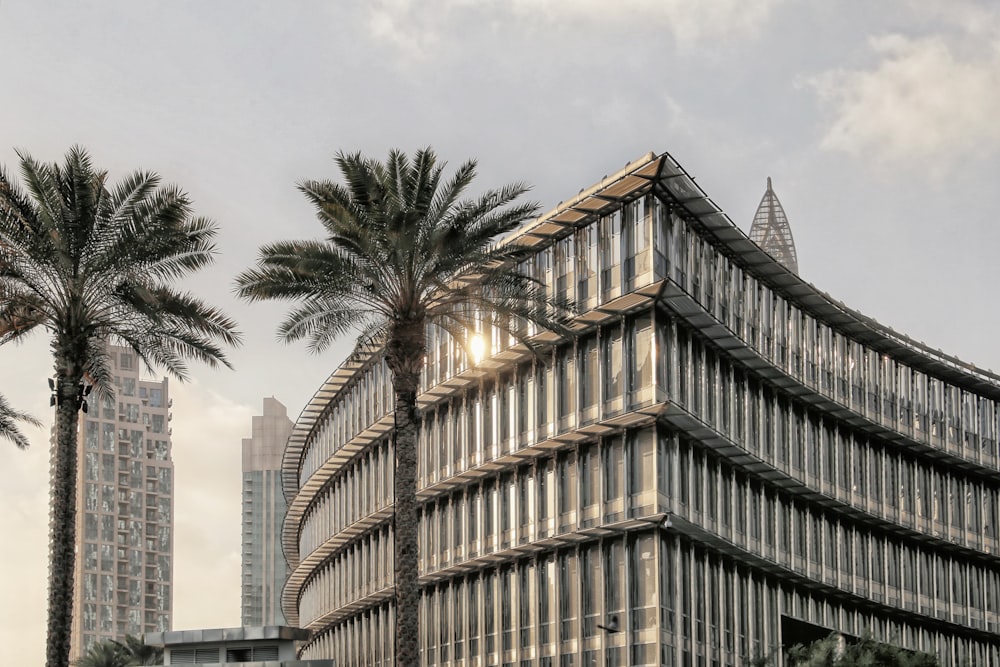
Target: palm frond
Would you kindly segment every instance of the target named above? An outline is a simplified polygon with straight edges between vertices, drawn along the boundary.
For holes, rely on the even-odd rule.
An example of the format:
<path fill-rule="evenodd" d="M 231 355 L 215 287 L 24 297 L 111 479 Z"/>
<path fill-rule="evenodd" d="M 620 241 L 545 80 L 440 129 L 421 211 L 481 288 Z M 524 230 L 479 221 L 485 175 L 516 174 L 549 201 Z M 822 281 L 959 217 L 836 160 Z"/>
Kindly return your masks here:
<path fill-rule="evenodd" d="M 62 164 L 44 163 L 19 150 L 22 188 L 0 169 L 0 343 L 18 340 L 41 326 L 58 338 L 58 348 L 82 356 L 74 362 L 102 392 L 110 392 L 108 364 L 101 350 L 108 339 L 151 346 L 152 352 L 137 351 L 152 363 L 164 359 L 167 368 L 187 372 L 181 361 L 188 356 L 212 364 L 228 365 L 223 348 L 240 344 L 240 335 L 233 320 L 189 294 L 177 293 L 168 284 L 209 264 L 214 257 L 215 224 L 192 214 L 190 198 L 175 186 L 161 186 L 159 175 L 145 171 L 136 172 L 109 187 L 106 173 L 95 168 L 87 151 L 76 145 L 67 152 Z"/>
<path fill-rule="evenodd" d="M 26 449 L 29 445 L 28 439 L 20 429 L 20 423 L 38 427 L 42 426 L 40 421 L 28 413 L 16 410 L 12 407 L 4 396 L 0 395 L 0 437 L 8 440 L 20 449 Z"/>
<path fill-rule="evenodd" d="M 255 266 L 236 277 L 236 294 L 249 301 L 279 299 L 294 302 L 293 309 L 280 327 L 279 336 L 286 341 L 308 339 L 311 351 L 325 350 L 333 340 L 354 330 L 378 332 L 383 343 L 392 335 L 389 323 L 424 322 L 455 332 L 467 323 L 461 309 L 464 304 L 508 322 L 528 321 L 564 332 L 564 316 L 570 305 L 547 297 L 546 291 L 530 278 L 516 272 L 521 251 L 511 246 L 496 246 L 496 241 L 538 213 L 538 204 L 518 201 L 530 188 L 519 182 L 493 189 L 471 199 L 461 199 L 477 173 L 475 160 L 465 162 L 446 180 L 443 164 L 429 147 L 409 155 L 393 149 L 383 163 L 358 153 L 339 152 L 335 157 L 342 183 L 312 180 L 300 181 L 299 188 L 314 208 L 327 236 L 323 240 L 278 242 L 262 248 Z M 356 344 L 373 339 L 361 335 Z M 476 275 L 472 283 L 459 278 Z"/>

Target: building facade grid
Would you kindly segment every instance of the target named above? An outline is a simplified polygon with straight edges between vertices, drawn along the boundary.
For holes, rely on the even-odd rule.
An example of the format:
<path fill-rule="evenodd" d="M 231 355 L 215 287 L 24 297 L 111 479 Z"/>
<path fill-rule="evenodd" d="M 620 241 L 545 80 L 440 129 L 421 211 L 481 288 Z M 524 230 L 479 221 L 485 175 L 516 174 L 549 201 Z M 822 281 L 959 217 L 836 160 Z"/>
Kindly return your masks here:
<path fill-rule="evenodd" d="M 554 340 L 542 364 L 499 330 L 480 329 L 489 351 L 477 365 L 447 336 L 431 330 L 423 384 L 417 491 L 423 502 L 420 533 L 423 663 L 463 665 L 735 665 L 780 649 L 788 619 L 936 653 L 948 662 L 961 656 L 982 665 L 1000 665 L 1000 561 L 997 556 L 999 379 L 891 332 L 822 295 L 759 250 L 705 199 L 669 156 L 649 157 L 550 214 L 512 240 L 537 248 L 520 268 L 581 309 L 574 341 Z M 314 632 L 304 657 L 334 657 L 341 664 L 388 664 L 391 659 L 392 498 L 391 387 L 385 362 L 377 354 L 341 375 L 336 392 L 321 391 L 300 420 L 302 437 L 285 453 L 286 489 L 292 499 L 283 538 L 293 572 L 282 598 L 286 614 Z M 605 634 L 596 627 L 612 615 L 620 617 L 623 633 Z"/>
<path fill-rule="evenodd" d="M 77 533 L 78 544 L 74 583 L 74 610 L 72 623 L 71 660 L 80 657 L 97 641 L 171 628 L 173 563 L 173 464 L 171 456 L 170 400 L 167 380 L 153 381 L 142 379 L 140 362 L 132 350 L 110 344 L 107 348 L 114 385 L 114 395 L 101 398 L 92 393 L 86 413 L 81 413 L 79 459 Z"/>

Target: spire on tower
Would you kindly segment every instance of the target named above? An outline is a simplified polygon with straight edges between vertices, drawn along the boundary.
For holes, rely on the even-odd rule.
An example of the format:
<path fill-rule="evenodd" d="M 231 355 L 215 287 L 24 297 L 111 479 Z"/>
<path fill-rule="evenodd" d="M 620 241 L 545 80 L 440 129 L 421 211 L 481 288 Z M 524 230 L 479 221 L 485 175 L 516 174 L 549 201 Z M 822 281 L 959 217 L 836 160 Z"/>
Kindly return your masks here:
<path fill-rule="evenodd" d="M 756 243 L 766 252 L 792 272 L 798 274 L 797 256 L 791 231 L 786 215 L 780 202 L 772 189 L 771 177 L 768 177 L 766 190 L 755 214 L 750 230 L 750 239 Z"/>

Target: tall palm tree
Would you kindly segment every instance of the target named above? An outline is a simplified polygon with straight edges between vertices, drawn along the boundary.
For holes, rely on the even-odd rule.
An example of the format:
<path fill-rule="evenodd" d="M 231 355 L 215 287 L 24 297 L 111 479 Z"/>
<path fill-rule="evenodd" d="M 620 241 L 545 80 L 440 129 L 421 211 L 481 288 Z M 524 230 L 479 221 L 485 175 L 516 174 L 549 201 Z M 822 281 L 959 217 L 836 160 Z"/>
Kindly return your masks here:
<path fill-rule="evenodd" d="M 322 181 L 303 181 L 298 187 L 314 207 L 326 234 L 322 241 L 280 241 L 261 248 L 256 266 L 237 277 L 237 293 L 246 300 L 287 299 L 297 302 L 278 330 L 285 341 L 307 338 L 312 351 L 323 351 L 337 338 L 351 331 L 359 331 L 358 350 L 381 345 L 391 374 L 395 401 L 394 547 L 396 623 L 396 665 L 418 665 L 419 605 L 417 538 L 416 457 L 419 424 L 415 408 L 418 386 L 426 350 L 427 325 L 437 326 L 465 343 L 479 318 L 505 328 L 520 341 L 528 343 L 528 322 L 563 332 L 568 304 L 546 298 L 544 288 L 514 268 L 524 252 L 512 244 L 496 244 L 496 240 L 536 214 L 536 203 L 515 203 L 529 188 L 515 183 L 470 199 L 460 199 L 475 177 L 476 163 L 468 160 L 447 180 L 433 150 L 417 151 L 411 159 L 399 151 L 391 151 L 385 163 L 357 154 L 338 153 L 336 161 L 345 184 Z M 475 281 L 458 279 L 475 275 Z"/>
<path fill-rule="evenodd" d="M 9 440 L 19 448 L 24 449 L 28 447 L 29 443 L 26 437 L 19 427 L 18 422 L 21 422 L 35 426 L 41 426 L 41 422 L 29 414 L 15 410 L 9 403 L 5 397 L 0 394 L 0 437 Z"/>
<path fill-rule="evenodd" d="M 189 293 L 179 291 L 170 284 L 213 261 L 215 225 L 209 220 L 193 216 L 188 196 L 174 186 L 161 186 L 157 174 L 136 171 L 112 187 L 105 172 L 96 170 L 85 150 L 76 146 L 66 153 L 64 165 L 42 163 L 19 151 L 21 177 L 27 194 L 4 172 L 0 170 L 0 343 L 20 339 L 39 327 L 49 333 L 54 361 L 56 414 L 51 501 L 47 667 L 67 667 L 70 644 L 75 536 L 78 419 L 86 391 L 84 381 L 110 395 L 110 374 L 105 345 L 108 340 L 130 347 L 148 368 L 159 367 L 181 380 L 187 378 L 187 359 L 228 366 L 223 347 L 240 343 L 233 321 Z"/>

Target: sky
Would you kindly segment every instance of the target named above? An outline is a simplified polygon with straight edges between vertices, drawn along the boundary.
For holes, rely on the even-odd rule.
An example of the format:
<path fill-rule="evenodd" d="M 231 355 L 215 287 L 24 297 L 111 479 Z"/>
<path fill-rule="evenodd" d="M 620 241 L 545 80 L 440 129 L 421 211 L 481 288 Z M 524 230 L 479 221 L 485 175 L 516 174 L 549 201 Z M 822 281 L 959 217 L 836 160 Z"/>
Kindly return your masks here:
<path fill-rule="evenodd" d="M 0 164 L 17 173 L 17 149 L 49 162 L 60 161 L 70 145 L 82 144 L 115 182 L 137 168 L 154 170 L 189 193 L 199 214 L 213 218 L 219 226 L 217 262 L 184 285 L 238 320 L 246 340 L 230 356 L 236 371 L 193 367 L 188 383 L 172 382 L 175 479 L 174 629 L 236 626 L 240 621 L 240 446 L 266 395 L 278 398 L 293 418 L 352 347 L 349 339 L 320 355 L 276 341 L 275 329 L 288 305 L 240 303 L 233 295 L 233 277 L 255 261 L 257 247 L 279 239 L 317 238 L 320 229 L 296 182 L 336 177 L 335 152 L 358 151 L 383 159 L 392 147 L 410 152 L 429 145 L 453 166 L 473 157 L 479 160 L 478 188 L 525 180 L 545 211 L 647 152 L 670 152 L 738 226 L 747 231 L 769 175 L 790 219 L 803 278 L 863 314 L 982 368 L 1000 369 L 997 308 L 1000 186 L 1000 5 L 990 2 L 915 0 L 755 0 L 390 0 L 263 2 L 256 0 L 46 0 L 0 0 Z M 48 436 L 52 420 L 46 381 L 52 370 L 47 338 L 41 331 L 25 345 L 0 347 L 0 390 L 14 405 L 43 419 L 26 452 L 0 441 L 0 659 L 6 664 L 43 664 L 47 565 Z"/>

